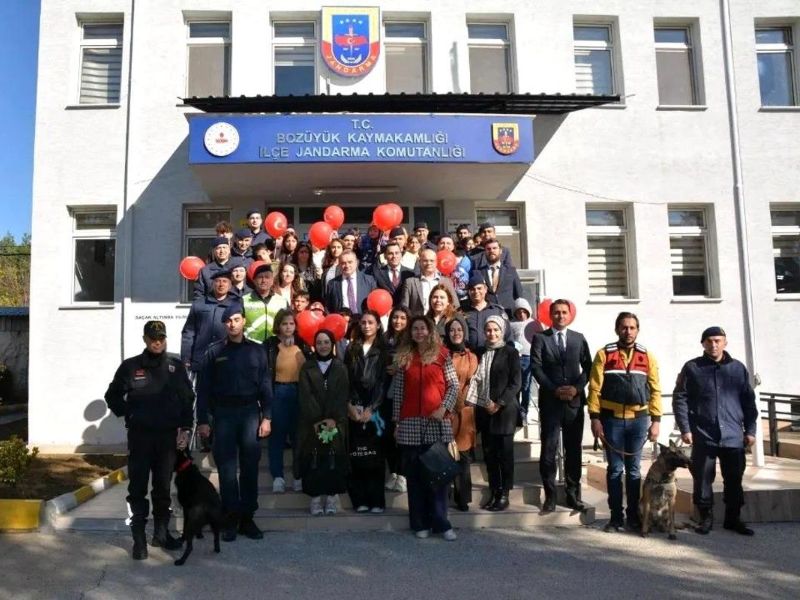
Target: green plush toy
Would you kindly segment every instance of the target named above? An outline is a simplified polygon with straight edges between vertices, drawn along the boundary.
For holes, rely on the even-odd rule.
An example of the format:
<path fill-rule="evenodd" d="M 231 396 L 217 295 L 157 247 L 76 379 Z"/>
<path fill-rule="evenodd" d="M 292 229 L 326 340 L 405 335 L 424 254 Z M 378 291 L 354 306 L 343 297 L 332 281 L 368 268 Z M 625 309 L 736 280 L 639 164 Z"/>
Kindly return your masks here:
<path fill-rule="evenodd" d="M 338 428 L 335 426 L 331 428 L 322 427 L 319 432 L 318 437 L 322 442 L 323 444 L 327 444 L 331 442 L 338 434 Z"/>

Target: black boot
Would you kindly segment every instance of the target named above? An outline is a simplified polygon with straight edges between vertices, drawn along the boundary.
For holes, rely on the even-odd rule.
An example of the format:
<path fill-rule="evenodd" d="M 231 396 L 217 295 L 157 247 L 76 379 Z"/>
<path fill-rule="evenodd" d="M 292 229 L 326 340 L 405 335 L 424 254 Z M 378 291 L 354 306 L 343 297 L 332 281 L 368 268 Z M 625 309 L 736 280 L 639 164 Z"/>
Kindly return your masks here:
<path fill-rule="evenodd" d="M 168 528 L 169 518 L 165 519 L 154 519 L 154 531 L 151 543 L 152 547 L 160 547 L 166 550 L 177 550 L 182 548 L 183 546 L 182 542 L 171 535 Z"/>
<path fill-rule="evenodd" d="M 236 540 L 239 523 L 239 513 L 231 513 L 226 517 L 224 526 L 222 530 L 222 540 L 226 542 L 231 542 Z"/>
<path fill-rule="evenodd" d="M 713 524 L 713 511 L 712 507 L 698 507 L 699 517 L 699 522 L 694 531 L 699 534 L 706 535 L 712 530 Z"/>
<path fill-rule="evenodd" d="M 493 490 L 488 500 L 481 505 L 481 508 L 485 510 L 492 510 L 492 507 L 496 504 L 500 497 L 502 492 L 499 490 Z"/>
<path fill-rule="evenodd" d="M 507 490 L 503 490 L 497 500 L 488 510 L 494 512 L 498 512 L 503 511 L 507 509 L 509 505 L 509 498 Z"/>
<path fill-rule="evenodd" d="M 131 524 L 131 529 L 133 540 L 132 558 L 135 560 L 142 560 L 148 558 L 148 553 L 145 529 L 145 522 L 135 522 Z"/>
<path fill-rule="evenodd" d="M 750 536 L 754 535 L 754 532 L 751 528 L 747 527 L 745 523 L 740 520 L 740 508 L 732 509 L 728 509 L 726 506 L 726 513 L 723 525 L 725 529 L 734 531 L 739 534 Z"/>
<path fill-rule="evenodd" d="M 239 525 L 238 532 L 239 533 L 250 539 L 259 540 L 263 538 L 263 533 L 254 522 L 252 515 L 242 515 Z"/>
<path fill-rule="evenodd" d="M 555 495 L 551 495 L 545 494 L 545 499 L 541 507 L 541 514 L 546 514 L 550 513 L 555 512 L 556 508 L 556 504 Z"/>

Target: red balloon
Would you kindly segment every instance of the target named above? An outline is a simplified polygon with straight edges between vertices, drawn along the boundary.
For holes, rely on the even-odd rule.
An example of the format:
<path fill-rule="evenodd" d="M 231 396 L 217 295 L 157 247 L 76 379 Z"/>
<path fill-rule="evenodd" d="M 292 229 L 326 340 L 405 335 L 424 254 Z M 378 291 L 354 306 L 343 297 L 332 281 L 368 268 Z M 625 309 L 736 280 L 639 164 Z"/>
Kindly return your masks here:
<path fill-rule="evenodd" d="M 251 263 L 247 269 L 247 278 L 251 281 L 253 281 L 255 271 L 259 266 L 269 264 L 267 261 L 258 260 Z"/>
<path fill-rule="evenodd" d="M 313 224 L 309 230 L 308 235 L 309 239 L 314 246 L 319 249 L 326 248 L 330 242 L 333 232 L 331 225 L 323 221 L 318 221 Z"/>
<path fill-rule="evenodd" d="M 378 315 L 383 316 L 387 315 L 391 311 L 393 304 L 392 295 L 387 290 L 379 289 L 375 289 L 367 296 L 367 307 L 371 310 L 375 311 Z"/>
<path fill-rule="evenodd" d="M 373 213 L 373 223 L 383 231 L 387 231 L 396 226 L 396 212 L 389 203 L 377 206 Z"/>
<path fill-rule="evenodd" d="M 323 319 L 314 312 L 308 310 L 304 310 L 296 315 L 295 319 L 298 333 L 302 340 L 309 346 L 313 346 L 314 342 L 314 338 L 322 323 Z"/>
<path fill-rule="evenodd" d="M 205 263 L 201 258 L 193 256 L 188 256 L 181 260 L 179 264 L 179 273 L 186 279 L 192 281 L 196 281 L 198 278 L 202 269 L 205 265 Z"/>
<path fill-rule="evenodd" d="M 282 237 L 288 228 L 288 221 L 286 217 L 283 213 L 275 211 L 268 214 L 264 220 L 264 226 L 266 231 L 274 238 Z"/>
<path fill-rule="evenodd" d="M 571 300 L 567 300 L 569 307 L 569 318 L 566 325 L 570 325 L 574 320 L 576 316 L 577 310 L 575 305 Z"/>
<path fill-rule="evenodd" d="M 394 216 L 394 223 L 391 227 L 396 227 L 402 224 L 403 220 L 403 212 L 401 207 L 395 203 L 389 203 L 385 205 L 390 207 L 393 212 Z"/>
<path fill-rule="evenodd" d="M 437 267 L 440 273 L 448 277 L 456 268 L 458 263 L 458 259 L 452 251 L 446 250 L 441 250 L 437 252 Z"/>
<path fill-rule="evenodd" d="M 552 300 L 549 298 L 543 298 L 539 303 L 537 309 L 537 320 L 547 327 L 552 327 L 552 321 L 550 315 L 550 307 L 552 304 Z"/>
<path fill-rule="evenodd" d="M 344 211 L 339 206 L 331 205 L 325 209 L 323 217 L 324 221 L 330 225 L 334 230 L 338 229 L 343 225 L 345 218 Z"/>
<path fill-rule="evenodd" d="M 345 336 L 348 324 L 348 322 L 342 315 L 334 313 L 327 316 L 322 322 L 320 329 L 326 329 L 333 333 L 337 342 Z"/>

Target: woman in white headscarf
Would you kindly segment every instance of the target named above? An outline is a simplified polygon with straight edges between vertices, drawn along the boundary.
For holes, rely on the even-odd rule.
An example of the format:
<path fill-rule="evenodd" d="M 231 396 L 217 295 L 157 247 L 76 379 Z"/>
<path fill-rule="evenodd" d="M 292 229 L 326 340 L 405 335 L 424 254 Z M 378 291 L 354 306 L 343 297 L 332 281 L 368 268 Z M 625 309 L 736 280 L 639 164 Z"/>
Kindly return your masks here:
<path fill-rule="evenodd" d="M 508 322 L 504 316 L 489 316 L 484 326 L 486 349 L 479 362 L 475 377 L 474 392 L 477 396 L 477 426 L 481 434 L 481 441 L 491 492 L 490 499 L 481 506 L 489 511 L 504 511 L 509 505 L 509 491 L 513 487 L 514 465 L 513 438 L 516 426 L 519 407 L 518 396 L 521 384 L 520 358 L 516 348 L 505 343 L 504 336 Z"/>

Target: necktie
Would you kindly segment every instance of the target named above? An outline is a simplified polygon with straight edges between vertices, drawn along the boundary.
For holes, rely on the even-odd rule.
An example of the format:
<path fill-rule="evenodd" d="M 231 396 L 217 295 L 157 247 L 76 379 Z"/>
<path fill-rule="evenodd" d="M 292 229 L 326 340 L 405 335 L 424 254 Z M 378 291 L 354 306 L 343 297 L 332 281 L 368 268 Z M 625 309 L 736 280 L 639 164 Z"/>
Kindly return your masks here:
<path fill-rule="evenodd" d="M 399 275 L 397 269 L 392 269 L 392 284 L 394 288 L 398 288 L 397 287 L 399 283 Z"/>
<path fill-rule="evenodd" d="M 558 332 L 558 345 L 559 349 L 562 353 L 566 352 L 566 347 L 565 343 L 564 334 L 563 332 Z"/>
<path fill-rule="evenodd" d="M 493 267 L 492 268 L 493 272 L 492 279 L 492 289 L 495 293 L 497 291 L 499 284 L 499 267 L 495 266 Z"/>
<path fill-rule="evenodd" d="M 354 287 L 352 277 L 347 277 L 347 286 L 348 308 L 355 313 L 359 311 L 356 310 L 356 301 Z"/>

